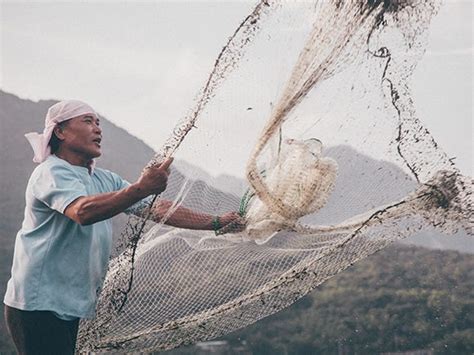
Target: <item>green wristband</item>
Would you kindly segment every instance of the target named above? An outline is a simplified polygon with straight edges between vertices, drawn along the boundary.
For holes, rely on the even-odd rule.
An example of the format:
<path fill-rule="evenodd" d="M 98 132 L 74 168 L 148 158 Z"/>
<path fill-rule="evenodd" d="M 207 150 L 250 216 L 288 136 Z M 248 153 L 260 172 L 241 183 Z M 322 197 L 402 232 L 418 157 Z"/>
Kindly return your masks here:
<path fill-rule="evenodd" d="M 215 216 L 212 221 L 212 225 L 213 229 L 217 235 L 218 230 L 222 228 L 222 225 L 221 225 L 219 216 Z"/>

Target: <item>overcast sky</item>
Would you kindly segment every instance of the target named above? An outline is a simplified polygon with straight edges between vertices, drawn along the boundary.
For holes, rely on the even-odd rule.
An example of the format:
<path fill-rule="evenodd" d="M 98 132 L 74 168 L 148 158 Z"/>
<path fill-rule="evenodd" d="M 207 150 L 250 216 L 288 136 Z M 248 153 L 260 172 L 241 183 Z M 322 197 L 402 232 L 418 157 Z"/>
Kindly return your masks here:
<path fill-rule="evenodd" d="M 192 105 L 192 101 L 207 76 L 222 45 L 253 6 L 253 2 L 192 1 L 168 3 L 160 2 L 112 2 L 0 1 L 1 5 L 1 25 L 0 88 L 21 97 L 35 100 L 75 98 L 88 102 L 101 114 L 157 149 L 170 134 L 177 119 L 181 118 Z M 447 0 L 432 24 L 428 51 L 414 73 L 412 86 L 414 98 L 419 116 L 441 146 L 466 174 L 472 175 L 472 69 L 473 57 L 472 28 L 472 1 L 451 1 Z"/>

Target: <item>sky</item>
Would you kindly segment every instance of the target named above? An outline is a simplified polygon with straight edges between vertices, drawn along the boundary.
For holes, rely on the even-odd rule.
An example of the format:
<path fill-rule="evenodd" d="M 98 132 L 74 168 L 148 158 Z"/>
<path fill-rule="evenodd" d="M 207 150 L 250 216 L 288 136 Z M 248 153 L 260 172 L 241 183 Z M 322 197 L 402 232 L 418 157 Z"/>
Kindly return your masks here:
<path fill-rule="evenodd" d="M 86 101 L 105 117 L 158 150 L 171 133 L 176 121 L 183 117 L 192 106 L 192 102 L 208 75 L 217 55 L 229 36 L 254 6 L 254 2 L 204 1 L 151 2 L 101 1 L 60 2 L 56 1 L 0 1 L 1 26 L 0 31 L 0 89 L 31 100 L 76 98 Z M 473 157 L 472 152 L 472 72 L 473 54 L 472 31 L 472 2 L 468 0 L 446 0 L 430 29 L 428 50 L 413 74 L 411 86 L 419 117 L 439 144 L 456 163 L 462 172 L 472 176 Z"/>

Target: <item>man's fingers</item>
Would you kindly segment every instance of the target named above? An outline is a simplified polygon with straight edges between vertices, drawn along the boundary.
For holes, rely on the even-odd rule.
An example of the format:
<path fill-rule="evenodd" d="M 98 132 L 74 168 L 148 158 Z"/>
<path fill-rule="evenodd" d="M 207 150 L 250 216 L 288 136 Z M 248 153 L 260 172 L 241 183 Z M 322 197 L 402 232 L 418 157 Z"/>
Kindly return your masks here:
<path fill-rule="evenodd" d="M 174 159 L 175 158 L 172 157 L 168 158 L 168 159 L 164 161 L 162 165 L 159 166 L 162 167 L 164 168 L 162 169 L 168 169 L 170 165 L 171 165 L 174 160 Z"/>
<path fill-rule="evenodd" d="M 161 170 L 164 170 L 169 172 L 169 167 L 175 158 L 171 157 L 167 159 L 161 164 L 160 164 L 158 168 Z"/>

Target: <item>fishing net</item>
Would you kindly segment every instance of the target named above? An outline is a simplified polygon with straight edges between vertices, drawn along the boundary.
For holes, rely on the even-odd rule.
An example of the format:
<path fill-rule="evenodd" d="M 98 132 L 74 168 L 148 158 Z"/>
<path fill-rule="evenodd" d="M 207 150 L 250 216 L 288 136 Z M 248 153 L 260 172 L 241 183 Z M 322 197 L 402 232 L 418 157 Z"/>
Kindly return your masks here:
<path fill-rule="evenodd" d="M 424 51 L 430 21 L 438 9 L 438 2 L 425 0 L 359 1 L 325 1 L 295 3 L 263 1 L 240 24 L 218 56 L 208 79 L 187 116 L 179 122 L 168 140 L 149 164 L 157 164 L 170 155 L 176 157 L 167 190 L 155 200 L 165 199 L 174 202 L 165 218 L 181 206 L 214 216 L 237 210 L 246 222 L 245 231 L 195 231 L 169 227 L 145 218 L 131 217 L 119 240 L 99 299 L 96 319 L 82 322 L 78 340 L 78 351 L 148 351 L 168 349 L 219 336 L 243 327 L 288 306 L 334 275 L 394 241 L 425 229 L 435 228 L 448 234 L 462 227 L 472 236 L 471 178 L 462 176 L 417 118 L 409 87 L 410 76 Z"/>

